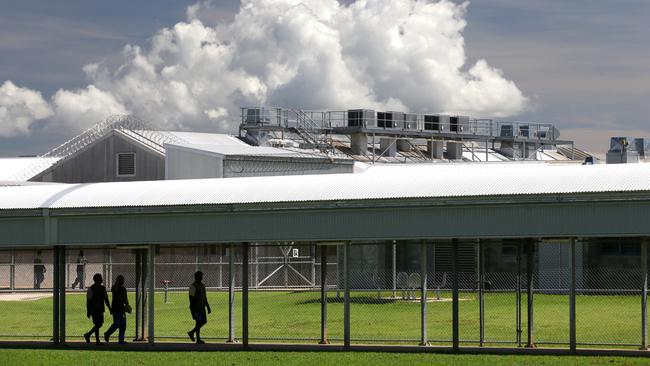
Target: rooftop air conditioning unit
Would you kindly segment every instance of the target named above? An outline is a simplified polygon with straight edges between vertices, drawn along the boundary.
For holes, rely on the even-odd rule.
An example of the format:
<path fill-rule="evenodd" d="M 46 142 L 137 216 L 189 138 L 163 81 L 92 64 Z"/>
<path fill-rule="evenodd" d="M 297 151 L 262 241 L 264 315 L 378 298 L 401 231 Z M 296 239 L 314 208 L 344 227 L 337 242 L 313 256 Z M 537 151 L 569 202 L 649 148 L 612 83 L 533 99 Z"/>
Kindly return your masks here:
<path fill-rule="evenodd" d="M 377 112 L 377 127 L 382 128 L 398 128 L 403 123 L 404 119 L 404 112 L 396 112 L 390 111 L 388 112 Z"/>
<path fill-rule="evenodd" d="M 629 145 L 628 139 L 625 137 L 612 137 L 610 140 L 610 151 L 614 151 L 621 152 L 626 151 Z"/>
<path fill-rule="evenodd" d="M 500 127 L 499 136 L 502 137 L 507 137 L 509 138 L 514 137 L 514 129 L 512 124 L 501 124 Z"/>
<path fill-rule="evenodd" d="M 353 110 L 348 110 L 347 113 L 348 118 L 348 122 L 347 126 L 350 127 L 366 128 L 371 127 L 375 127 L 375 110 L 359 109 L 355 109 Z"/>
<path fill-rule="evenodd" d="M 530 132 L 529 125 L 519 125 L 518 132 L 519 137 L 529 138 L 530 136 Z"/>
<path fill-rule="evenodd" d="M 441 115 L 424 115 L 424 130 L 429 131 L 444 131 L 449 124 L 449 120 L 450 120 L 449 116 Z"/>
<path fill-rule="evenodd" d="M 418 129 L 417 116 L 416 114 L 406 113 L 408 114 L 404 114 L 404 118 L 403 129 L 406 130 L 416 130 Z"/>
<path fill-rule="evenodd" d="M 270 116 L 268 111 L 263 108 L 247 108 L 244 123 L 248 125 L 259 125 L 270 124 L 271 122 Z"/>
<path fill-rule="evenodd" d="M 640 157 L 644 158 L 645 156 L 645 139 L 643 138 L 635 138 L 633 141 L 634 148 L 637 153 L 638 153 Z"/>
<path fill-rule="evenodd" d="M 466 133 L 469 132 L 469 117 L 467 116 L 454 116 L 450 117 L 450 132 L 462 133 Z"/>

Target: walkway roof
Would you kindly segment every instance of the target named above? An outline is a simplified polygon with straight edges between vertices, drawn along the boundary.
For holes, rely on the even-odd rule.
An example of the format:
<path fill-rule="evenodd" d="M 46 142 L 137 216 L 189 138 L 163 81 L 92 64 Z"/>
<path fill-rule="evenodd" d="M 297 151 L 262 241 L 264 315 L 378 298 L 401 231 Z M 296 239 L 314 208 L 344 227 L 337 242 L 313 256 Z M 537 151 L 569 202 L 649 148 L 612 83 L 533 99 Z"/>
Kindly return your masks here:
<path fill-rule="evenodd" d="M 73 184 L 57 184 L 29 186 L 4 187 L 0 188 L 0 210 L 12 209 L 170 206 L 308 202 L 409 199 L 426 198 L 472 197 L 579 194 L 585 193 L 624 192 L 650 192 L 650 164 L 590 165 L 572 165 L 536 163 L 514 163 L 474 164 L 463 163 L 459 164 L 432 164 L 373 166 L 358 174 L 315 175 L 161 181 Z"/>

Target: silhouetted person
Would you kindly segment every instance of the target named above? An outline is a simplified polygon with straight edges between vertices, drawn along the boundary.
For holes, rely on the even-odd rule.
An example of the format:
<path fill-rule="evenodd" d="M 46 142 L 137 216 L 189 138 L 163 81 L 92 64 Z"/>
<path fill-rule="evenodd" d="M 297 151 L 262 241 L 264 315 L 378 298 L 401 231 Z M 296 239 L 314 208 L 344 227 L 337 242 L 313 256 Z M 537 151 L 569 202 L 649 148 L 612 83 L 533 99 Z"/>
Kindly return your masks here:
<path fill-rule="evenodd" d="M 41 255 L 42 255 L 42 251 L 38 250 L 35 258 L 34 259 L 34 289 L 40 289 L 43 281 L 44 281 L 46 269 L 43 263 Z"/>
<path fill-rule="evenodd" d="M 113 323 L 110 327 L 104 334 L 105 341 L 108 342 L 111 335 L 119 328 L 118 344 L 126 344 L 125 340 L 126 320 L 126 313 L 130 311 L 126 289 L 124 285 L 124 279 L 123 275 L 118 275 L 111 289 L 112 295 L 112 309 Z"/>
<path fill-rule="evenodd" d="M 85 285 L 85 266 L 88 260 L 84 257 L 83 250 L 80 250 L 77 257 L 76 262 L 77 263 L 76 270 L 76 277 L 74 281 L 71 286 L 73 290 L 78 283 L 80 285 L 79 289 L 83 289 Z"/>
<path fill-rule="evenodd" d="M 209 315 L 211 310 L 207 300 L 205 285 L 202 282 L 203 274 L 200 270 L 195 273 L 195 282 L 189 287 L 189 295 L 190 309 L 192 316 L 196 323 L 195 327 L 187 333 L 192 341 L 195 341 L 195 334 L 196 336 L 196 344 L 204 344 L 200 337 L 200 330 L 207 322 L 206 308 Z"/>
<path fill-rule="evenodd" d="M 94 325 L 89 332 L 84 334 L 84 336 L 86 343 L 90 343 L 90 336 L 95 333 L 96 344 L 100 345 L 104 344 L 100 341 L 99 334 L 99 330 L 104 322 L 104 313 L 105 309 L 104 304 L 109 308 L 109 312 L 112 312 L 108 299 L 105 287 L 102 285 L 103 279 L 100 273 L 96 273 L 93 277 L 94 284 L 89 287 L 87 291 L 87 317 L 92 319 Z"/>

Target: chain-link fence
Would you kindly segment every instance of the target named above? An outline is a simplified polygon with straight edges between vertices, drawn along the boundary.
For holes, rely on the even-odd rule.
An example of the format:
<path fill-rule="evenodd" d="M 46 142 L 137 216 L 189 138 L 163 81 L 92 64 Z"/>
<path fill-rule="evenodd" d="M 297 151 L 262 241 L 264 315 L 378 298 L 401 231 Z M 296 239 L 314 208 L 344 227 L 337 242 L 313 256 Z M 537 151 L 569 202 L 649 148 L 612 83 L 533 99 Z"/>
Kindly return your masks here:
<path fill-rule="evenodd" d="M 575 342 L 578 347 L 637 348 L 642 345 L 642 291 L 644 278 L 640 239 L 601 239 L 577 242 L 573 259 L 570 241 L 497 240 L 400 242 L 386 241 L 351 243 L 346 257 L 343 243 L 324 245 L 313 243 L 257 243 L 249 246 L 246 264 L 242 245 L 159 246 L 155 250 L 153 314 L 156 342 L 190 341 L 187 333 L 195 325 L 189 310 L 188 290 L 196 271 L 202 271 L 212 312 L 200 335 L 208 342 L 242 342 L 244 298 L 243 268 L 248 268 L 248 341 L 252 343 L 345 343 L 347 321 L 349 325 L 349 343 L 354 344 L 424 344 L 449 346 L 454 344 L 454 274 L 458 284 L 457 342 L 462 347 L 492 346 L 503 347 L 568 347 L 572 342 L 571 318 L 575 314 Z M 123 275 L 133 313 L 127 315 L 127 340 L 147 340 L 150 276 L 147 247 L 139 247 L 107 248 L 67 247 L 65 258 L 65 330 L 68 341 L 83 341 L 82 335 L 93 326 L 86 316 L 86 292 L 95 273 L 102 274 L 108 292 L 118 275 Z M 0 340 L 22 339 L 49 340 L 53 333 L 53 250 L 46 248 L 0 250 L 0 309 L 4 324 Z M 346 321 L 346 279 L 349 297 L 349 316 Z M 107 311 L 103 331 L 113 322 Z M 457 244 L 457 257 L 454 263 L 453 246 Z M 572 292 L 575 296 L 575 309 L 571 308 Z"/>

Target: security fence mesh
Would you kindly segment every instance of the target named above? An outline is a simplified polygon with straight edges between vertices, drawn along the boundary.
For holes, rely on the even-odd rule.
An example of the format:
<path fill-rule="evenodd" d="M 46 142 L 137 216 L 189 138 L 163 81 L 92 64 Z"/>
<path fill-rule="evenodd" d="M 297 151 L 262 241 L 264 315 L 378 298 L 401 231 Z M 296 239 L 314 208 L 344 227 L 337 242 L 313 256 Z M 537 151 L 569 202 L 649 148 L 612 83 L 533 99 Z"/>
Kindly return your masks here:
<path fill-rule="evenodd" d="M 570 241 L 490 240 L 461 240 L 457 242 L 458 312 L 459 343 L 461 347 L 524 347 L 531 343 L 539 347 L 568 347 L 570 340 L 570 298 L 572 277 L 575 273 L 575 325 L 577 346 L 583 348 L 638 348 L 642 342 L 642 291 L 644 278 L 640 239 L 599 239 L 575 242 L 575 267 L 571 268 Z M 156 342 L 189 342 L 187 333 L 195 325 L 189 310 L 188 290 L 196 271 L 202 271 L 212 312 L 201 332 L 202 338 L 210 342 L 242 342 L 244 253 L 241 245 L 156 246 L 154 273 L 154 298 L 149 299 L 148 246 L 103 248 L 67 247 L 65 251 L 65 328 L 67 341 L 80 341 L 93 324 L 86 316 L 86 292 L 96 274 L 101 274 L 108 292 L 118 276 L 123 275 L 133 313 L 127 315 L 126 341 L 146 340 L 148 335 L 149 302 L 154 301 L 154 323 Z M 350 313 L 350 344 L 393 344 L 449 346 L 453 343 L 453 241 L 376 241 L 350 244 L 347 260 Z M 286 242 L 249 244 L 248 253 L 248 334 L 250 343 L 343 343 L 345 336 L 345 252 L 343 243 L 318 243 Z M 0 312 L 3 316 L 2 340 L 49 340 L 53 333 L 53 250 L 49 248 L 0 250 Z M 113 321 L 107 310 L 102 333 Z M 324 304 L 326 311 L 326 322 L 320 317 Z M 534 314 L 530 330 L 528 313 Z M 529 292 L 534 306 L 529 309 Z"/>

